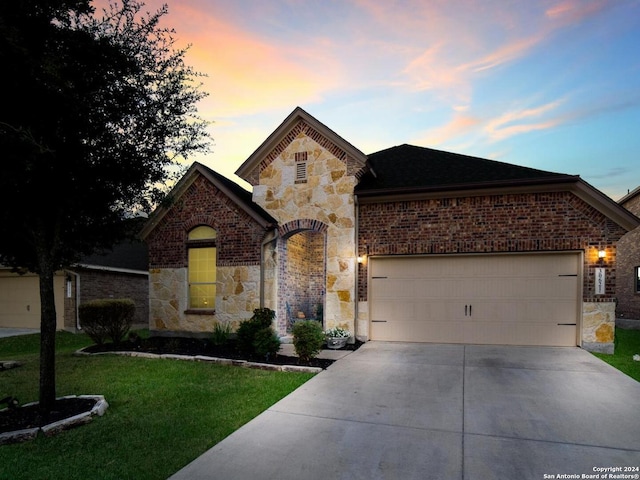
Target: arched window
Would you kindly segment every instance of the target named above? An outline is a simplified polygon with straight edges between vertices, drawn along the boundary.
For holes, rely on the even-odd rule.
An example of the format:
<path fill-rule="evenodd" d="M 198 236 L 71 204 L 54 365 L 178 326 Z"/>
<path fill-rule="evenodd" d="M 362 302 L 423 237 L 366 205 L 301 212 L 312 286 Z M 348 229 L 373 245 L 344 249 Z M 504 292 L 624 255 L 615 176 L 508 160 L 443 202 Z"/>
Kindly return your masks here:
<path fill-rule="evenodd" d="M 217 235 L 214 229 L 208 226 L 199 226 L 188 232 L 188 273 L 189 295 L 189 309 L 215 309 L 216 285 L 216 239 Z"/>

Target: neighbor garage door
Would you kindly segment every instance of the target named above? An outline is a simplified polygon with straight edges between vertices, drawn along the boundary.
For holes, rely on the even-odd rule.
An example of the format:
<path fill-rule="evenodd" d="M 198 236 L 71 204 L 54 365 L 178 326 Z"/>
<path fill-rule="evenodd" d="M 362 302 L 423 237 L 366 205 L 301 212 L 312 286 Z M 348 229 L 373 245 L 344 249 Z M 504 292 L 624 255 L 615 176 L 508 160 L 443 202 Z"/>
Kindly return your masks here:
<path fill-rule="evenodd" d="M 550 254 L 471 255 L 370 258 L 370 302 L 371 336 L 372 340 L 483 344 L 567 346 L 576 346 L 580 284 L 581 255 L 576 253 Z"/>

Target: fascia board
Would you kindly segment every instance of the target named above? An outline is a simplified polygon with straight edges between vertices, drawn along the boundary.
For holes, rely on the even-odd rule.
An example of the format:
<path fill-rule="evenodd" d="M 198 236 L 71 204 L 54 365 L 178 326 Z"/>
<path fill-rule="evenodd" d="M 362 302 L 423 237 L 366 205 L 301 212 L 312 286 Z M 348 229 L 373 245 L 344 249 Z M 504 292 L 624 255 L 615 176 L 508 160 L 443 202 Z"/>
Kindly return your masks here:
<path fill-rule="evenodd" d="M 363 166 L 367 163 L 367 157 L 364 153 L 348 142 L 332 130 L 299 107 L 296 108 L 248 158 L 234 173 L 245 180 L 249 174 L 262 160 L 266 156 L 276 147 L 295 125 L 300 118 L 323 135 L 331 140 L 357 162 Z"/>

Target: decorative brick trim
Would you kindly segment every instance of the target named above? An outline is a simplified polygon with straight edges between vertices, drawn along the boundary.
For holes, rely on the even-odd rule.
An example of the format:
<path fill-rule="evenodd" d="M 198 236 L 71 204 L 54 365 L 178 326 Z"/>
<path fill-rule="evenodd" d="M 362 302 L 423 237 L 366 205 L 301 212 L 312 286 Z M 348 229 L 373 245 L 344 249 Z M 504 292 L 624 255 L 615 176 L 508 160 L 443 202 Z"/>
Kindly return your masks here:
<path fill-rule="evenodd" d="M 326 232 L 328 228 L 328 225 L 318 220 L 310 219 L 297 219 L 284 224 L 279 227 L 279 233 L 281 237 L 285 238 L 301 231 L 310 230 L 322 233 Z"/>

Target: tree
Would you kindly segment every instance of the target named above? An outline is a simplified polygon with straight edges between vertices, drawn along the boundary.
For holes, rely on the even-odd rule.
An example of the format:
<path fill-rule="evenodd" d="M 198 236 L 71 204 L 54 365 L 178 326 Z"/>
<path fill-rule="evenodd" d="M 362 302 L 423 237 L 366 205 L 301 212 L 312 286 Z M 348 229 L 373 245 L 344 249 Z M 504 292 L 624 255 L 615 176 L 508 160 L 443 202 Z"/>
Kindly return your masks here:
<path fill-rule="evenodd" d="M 53 284 L 55 272 L 78 261 L 81 257 L 111 247 L 126 234 L 123 218 L 135 211 L 149 211 L 166 190 L 167 183 L 182 173 L 182 161 L 196 151 L 207 151 L 210 144 L 205 122 L 197 114 L 196 105 L 206 94 L 200 91 L 199 75 L 184 63 L 185 49 L 176 49 L 172 30 L 159 27 L 160 18 L 168 12 L 166 5 L 155 13 L 142 14 L 143 3 L 132 0 L 113 3 L 98 16 L 88 0 L 22 0 L 15 2 L 0 2 L 0 62 L 4 72 L 0 81 L 0 147 L 3 169 L 0 175 L 0 221 L 4 228 L 0 240 L 0 263 L 39 274 L 40 280 L 41 312 L 40 407 L 48 412 L 55 403 L 55 341 L 56 319 Z"/>

